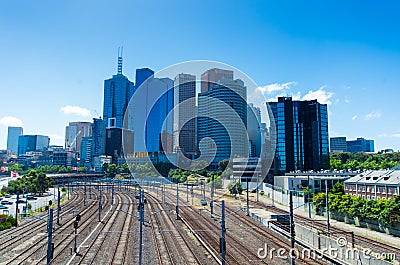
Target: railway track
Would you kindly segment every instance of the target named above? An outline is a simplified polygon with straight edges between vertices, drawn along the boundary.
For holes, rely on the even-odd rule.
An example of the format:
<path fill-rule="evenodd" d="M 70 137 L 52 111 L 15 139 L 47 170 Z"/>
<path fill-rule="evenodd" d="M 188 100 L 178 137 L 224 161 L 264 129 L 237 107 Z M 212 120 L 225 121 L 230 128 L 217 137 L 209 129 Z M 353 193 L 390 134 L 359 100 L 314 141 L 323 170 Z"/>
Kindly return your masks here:
<path fill-rule="evenodd" d="M 167 210 L 155 197 L 150 194 L 147 194 L 148 202 L 150 202 L 149 207 L 151 212 L 158 213 L 151 215 L 152 225 L 153 239 L 155 242 L 156 250 L 160 264 L 203 264 L 204 262 L 197 255 L 194 251 L 198 246 L 194 243 L 193 238 L 189 241 L 183 233 L 187 233 L 187 231 L 182 231 L 182 229 L 176 221 L 172 221 L 171 214 L 168 215 L 167 212 L 172 213 L 175 211 L 171 208 Z"/>
<path fill-rule="evenodd" d="M 47 243 L 47 233 L 38 233 L 38 229 L 34 232 L 36 233 L 34 245 L 32 245 L 24 249 L 19 250 L 23 250 L 12 257 L 12 258 L 6 261 L 6 264 L 40 264 L 45 261 L 46 257 Z M 54 252 L 55 254 L 68 240 L 72 234 L 72 224 L 75 219 L 75 215 L 71 215 L 71 218 L 69 219 L 62 225 L 53 230 L 53 234 Z M 92 202 L 87 205 L 87 208 L 83 209 L 80 213 L 83 220 L 91 218 L 96 210 L 95 206 L 96 202 Z M 83 193 L 79 195 L 83 197 Z M 70 210 L 65 212 L 67 213 L 71 211 Z"/>
<path fill-rule="evenodd" d="M 227 223 L 227 247 L 226 264 L 244 264 L 248 263 L 255 264 L 287 264 L 287 261 L 277 259 L 269 260 L 264 260 L 257 256 L 257 251 L 259 248 L 264 246 L 263 243 L 268 243 L 270 247 L 280 248 L 284 248 L 289 252 L 289 244 L 285 243 L 286 239 L 282 240 L 281 244 L 276 244 L 277 240 L 277 237 L 275 233 L 265 231 L 256 223 L 243 223 L 243 217 L 236 216 L 229 210 L 228 210 L 231 215 L 235 217 L 235 223 L 240 225 L 239 226 L 230 230 L 228 226 L 233 224 Z M 206 218 L 204 214 L 200 215 L 198 211 L 188 205 L 184 207 L 180 207 L 180 214 L 192 227 L 214 253 L 219 253 L 219 241 L 221 228 L 219 222 L 210 218 Z M 324 262 L 309 260 L 299 260 L 298 263 L 303 264 L 325 264 Z M 235 237 L 236 229 L 241 230 L 243 234 L 248 234 L 246 239 Z M 168 201 L 171 202 L 177 199 L 173 194 L 167 193 Z M 184 204 L 185 200 L 180 196 L 180 203 Z M 254 237 L 259 240 L 255 242 Z"/>
<path fill-rule="evenodd" d="M 389 244 L 382 242 L 375 241 L 365 237 L 355 234 L 354 235 L 354 245 L 363 248 L 369 248 L 375 253 L 392 253 L 397 254 L 400 253 L 400 248 L 395 247 Z M 294 220 L 302 223 L 303 226 L 306 226 L 324 233 L 327 233 L 327 226 L 319 222 L 314 222 L 308 218 L 294 214 Z M 347 241 L 349 244 L 352 242 L 351 235 L 349 235 L 349 231 L 344 230 L 336 227 L 331 226 L 330 228 L 331 234 L 330 232 L 331 237 L 335 238 L 342 237 L 346 237 Z M 258 203 L 254 205 L 261 206 L 273 212 L 280 214 L 288 214 L 288 212 L 279 208 L 272 206 L 266 206 L 262 203 Z M 396 260 L 400 261 L 400 256 L 396 255 Z"/>
<path fill-rule="evenodd" d="M 396 254 L 395 256 L 396 260 L 400 262 L 400 255 L 397 254 L 400 253 L 400 248 L 384 242 L 376 241 L 358 234 L 354 234 L 354 240 L 355 246 L 358 246 L 360 248 L 367 248 L 371 249 L 373 253 L 377 253 Z M 327 234 L 327 226 L 322 223 L 311 220 L 309 218 L 296 214 L 294 216 L 295 222 L 297 221 L 302 223 L 302 225 L 309 227 L 312 229 L 316 229 L 323 233 Z M 275 213 L 280 214 L 288 215 L 288 212 L 279 208 L 269 205 L 265 205 L 264 203 L 251 200 L 249 202 L 249 206 L 257 207 L 268 210 Z M 347 242 L 351 243 L 352 239 L 350 234 L 351 232 L 335 227 L 331 226 L 330 229 L 332 237 L 346 237 Z M 217 191 L 216 193 L 221 196 L 225 196 L 229 198 L 234 198 L 234 195 Z"/>

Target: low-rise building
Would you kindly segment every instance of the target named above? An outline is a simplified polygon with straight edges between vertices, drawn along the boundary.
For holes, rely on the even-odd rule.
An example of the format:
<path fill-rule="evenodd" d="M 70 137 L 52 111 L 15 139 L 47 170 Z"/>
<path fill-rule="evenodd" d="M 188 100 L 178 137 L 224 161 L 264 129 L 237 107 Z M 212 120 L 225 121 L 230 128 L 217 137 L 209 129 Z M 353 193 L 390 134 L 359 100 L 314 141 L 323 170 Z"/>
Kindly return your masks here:
<path fill-rule="evenodd" d="M 287 190 L 301 191 L 305 189 L 309 186 L 311 190 L 315 193 L 322 192 L 326 192 L 326 185 L 330 190 L 338 182 L 343 182 L 358 174 L 353 172 L 341 172 L 328 171 L 324 172 L 306 172 L 286 173 L 285 176 L 274 176 L 274 185 L 282 189 Z"/>
<path fill-rule="evenodd" d="M 372 171 L 367 171 L 359 174 L 345 181 L 344 184 L 345 193 L 353 195 L 362 197 L 366 199 L 374 199 L 385 198 L 387 199 L 393 196 L 400 194 L 400 170 L 374 170 Z"/>
<path fill-rule="evenodd" d="M 261 175 L 262 177 L 262 168 L 261 163 L 259 158 L 234 158 L 233 161 L 233 178 L 238 180 L 241 182 L 246 182 L 247 180 L 250 182 L 262 182 Z"/>

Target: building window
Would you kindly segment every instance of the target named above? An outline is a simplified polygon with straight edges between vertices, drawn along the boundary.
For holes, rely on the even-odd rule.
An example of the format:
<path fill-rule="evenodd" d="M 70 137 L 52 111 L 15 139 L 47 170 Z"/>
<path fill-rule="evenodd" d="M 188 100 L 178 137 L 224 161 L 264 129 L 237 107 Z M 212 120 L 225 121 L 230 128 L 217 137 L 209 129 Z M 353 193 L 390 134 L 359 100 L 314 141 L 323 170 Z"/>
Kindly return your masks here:
<path fill-rule="evenodd" d="M 397 188 L 393 188 L 393 194 L 396 195 L 397 195 Z"/>
<path fill-rule="evenodd" d="M 373 185 L 371 188 L 371 192 L 375 192 L 375 187 Z"/>

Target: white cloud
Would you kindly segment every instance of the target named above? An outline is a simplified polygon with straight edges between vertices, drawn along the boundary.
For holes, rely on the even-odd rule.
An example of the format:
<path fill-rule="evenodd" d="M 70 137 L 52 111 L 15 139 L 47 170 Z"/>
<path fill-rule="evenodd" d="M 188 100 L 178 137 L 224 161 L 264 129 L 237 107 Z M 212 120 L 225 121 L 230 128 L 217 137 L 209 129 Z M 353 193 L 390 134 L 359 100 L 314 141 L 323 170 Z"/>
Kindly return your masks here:
<path fill-rule="evenodd" d="M 21 127 L 23 126 L 23 122 L 18 118 L 11 116 L 6 116 L 0 119 L 0 124 L 7 127 L 10 126 Z"/>
<path fill-rule="evenodd" d="M 91 114 L 89 110 L 88 109 L 77 106 L 66 106 L 64 107 L 63 107 L 59 110 L 61 111 L 65 114 L 71 114 L 84 117 L 89 117 Z"/>
<path fill-rule="evenodd" d="M 359 117 L 356 115 L 355 114 L 352 118 L 353 121 L 357 119 Z"/>
<path fill-rule="evenodd" d="M 347 96 L 346 96 L 344 100 L 345 103 L 349 104 L 350 102 L 350 101 Z"/>
<path fill-rule="evenodd" d="M 270 94 L 274 92 L 285 90 L 290 90 L 291 86 L 297 84 L 297 82 L 293 81 L 289 82 L 288 82 L 281 84 L 276 83 L 264 86 L 258 87 L 256 89 L 263 93 Z"/>
<path fill-rule="evenodd" d="M 400 138 L 400 133 L 395 133 L 397 134 L 393 134 L 392 136 L 398 138 Z"/>
<path fill-rule="evenodd" d="M 332 98 L 333 94 L 332 92 L 329 92 L 325 90 L 326 85 L 322 87 L 315 91 L 310 91 L 305 95 L 302 98 L 302 100 L 313 100 L 317 99 L 318 102 L 322 104 L 326 104 L 329 105 L 333 103 L 329 100 Z"/>
<path fill-rule="evenodd" d="M 371 112 L 365 115 L 365 120 L 377 119 L 381 117 L 381 113 L 377 111 L 372 111 L 374 112 Z"/>
<path fill-rule="evenodd" d="M 382 137 L 388 137 L 388 134 L 386 133 L 382 133 L 384 134 L 380 134 L 377 136 Z"/>

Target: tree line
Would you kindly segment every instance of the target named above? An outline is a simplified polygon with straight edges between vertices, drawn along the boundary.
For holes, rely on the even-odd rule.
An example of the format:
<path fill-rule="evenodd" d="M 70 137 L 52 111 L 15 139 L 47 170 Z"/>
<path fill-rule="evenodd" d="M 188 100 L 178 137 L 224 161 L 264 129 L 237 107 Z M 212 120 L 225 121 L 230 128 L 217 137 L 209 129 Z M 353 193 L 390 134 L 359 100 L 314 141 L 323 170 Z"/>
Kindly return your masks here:
<path fill-rule="evenodd" d="M 349 153 L 346 152 L 342 153 L 335 153 L 330 155 L 330 166 L 331 170 L 344 170 L 342 169 L 356 170 L 361 169 L 366 170 L 373 169 L 371 170 L 385 169 L 389 169 L 394 167 L 400 163 L 400 153 L 398 152 L 383 154 L 378 154 L 356 153 Z"/>
<path fill-rule="evenodd" d="M 345 194 L 344 189 L 344 183 L 337 182 L 329 193 L 328 199 L 330 212 L 334 212 L 347 215 L 351 217 L 356 217 L 362 220 L 368 219 L 371 220 L 376 220 L 387 225 L 394 225 L 400 222 L 400 196 L 395 196 L 388 199 L 383 198 L 372 200 L 366 199 L 355 195 Z M 315 205 L 317 213 L 321 213 L 326 210 L 326 192 L 322 192 L 314 195 L 313 200 L 313 204 Z"/>

